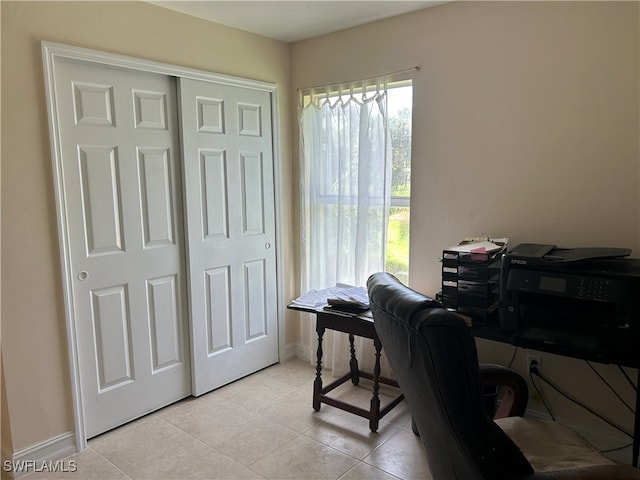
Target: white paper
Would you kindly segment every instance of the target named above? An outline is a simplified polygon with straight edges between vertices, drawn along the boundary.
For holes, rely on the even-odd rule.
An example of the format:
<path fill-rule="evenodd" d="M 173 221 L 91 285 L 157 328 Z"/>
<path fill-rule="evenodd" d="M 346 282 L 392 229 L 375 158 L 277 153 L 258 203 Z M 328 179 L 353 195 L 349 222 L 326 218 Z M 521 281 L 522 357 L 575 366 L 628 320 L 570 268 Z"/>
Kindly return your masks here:
<path fill-rule="evenodd" d="M 358 287 L 342 284 L 338 284 L 335 286 L 320 290 L 312 290 L 304 294 L 292 301 L 290 305 L 305 308 L 318 308 L 327 305 L 329 299 L 337 299 L 345 301 L 364 304 L 368 305 L 369 300 L 366 288 L 362 287 Z"/>
<path fill-rule="evenodd" d="M 493 252 L 498 251 L 504 247 L 501 246 L 489 241 L 482 241 L 478 242 L 467 243 L 448 248 L 448 250 L 460 252 L 471 253 L 482 253 Z"/>

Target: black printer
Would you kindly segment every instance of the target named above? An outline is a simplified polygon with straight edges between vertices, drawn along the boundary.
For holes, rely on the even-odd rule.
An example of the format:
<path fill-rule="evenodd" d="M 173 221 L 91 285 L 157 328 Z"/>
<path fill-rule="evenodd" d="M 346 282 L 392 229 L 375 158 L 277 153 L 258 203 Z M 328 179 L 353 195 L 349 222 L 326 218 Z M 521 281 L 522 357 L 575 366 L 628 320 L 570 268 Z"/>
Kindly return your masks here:
<path fill-rule="evenodd" d="M 584 352 L 584 357 L 606 362 L 613 361 L 618 354 L 640 351 L 640 259 L 627 258 L 632 250 L 617 248 L 559 248 L 553 245 L 521 244 L 502 256 L 499 295 L 499 320 L 501 329 L 518 337 L 521 344 L 534 348 L 542 342 L 546 346 L 556 346 L 557 353 L 562 353 L 563 347 Z"/>

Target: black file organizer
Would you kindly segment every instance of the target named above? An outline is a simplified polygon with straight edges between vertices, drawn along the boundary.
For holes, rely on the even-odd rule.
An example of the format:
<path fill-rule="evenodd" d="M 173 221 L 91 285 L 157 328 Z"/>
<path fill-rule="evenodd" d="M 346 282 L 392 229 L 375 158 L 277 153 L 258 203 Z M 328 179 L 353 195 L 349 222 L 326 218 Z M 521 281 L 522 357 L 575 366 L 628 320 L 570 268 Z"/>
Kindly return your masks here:
<path fill-rule="evenodd" d="M 444 250 L 442 258 L 442 303 L 446 307 L 470 318 L 472 323 L 479 324 L 493 323 L 497 318 L 501 259 L 504 249 L 499 251 L 487 253 L 473 253 L 450 250 Z"/>

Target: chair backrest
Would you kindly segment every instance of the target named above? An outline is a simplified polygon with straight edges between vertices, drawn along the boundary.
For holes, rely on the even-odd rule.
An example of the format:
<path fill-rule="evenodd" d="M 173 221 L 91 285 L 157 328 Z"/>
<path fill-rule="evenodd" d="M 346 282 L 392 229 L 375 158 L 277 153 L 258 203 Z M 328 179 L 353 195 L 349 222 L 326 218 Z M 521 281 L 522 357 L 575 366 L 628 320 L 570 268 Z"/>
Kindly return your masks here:
<path fill-rule="evenodd" d="M 367 284 L 375 328 L 396 379 L 406 398 L 427 454 L 427 460 L 434 479 L 486 479 L 490 480 L 509 479 L 532 473 L 532 468 L 519 449 L 499 427 L 488 417 L 484 408 L 476 346 L 469 328 L 460 316 L 443 308 L 441 304 L 405 286 L 389 273 L 377 273 L 370 277 Z"/>

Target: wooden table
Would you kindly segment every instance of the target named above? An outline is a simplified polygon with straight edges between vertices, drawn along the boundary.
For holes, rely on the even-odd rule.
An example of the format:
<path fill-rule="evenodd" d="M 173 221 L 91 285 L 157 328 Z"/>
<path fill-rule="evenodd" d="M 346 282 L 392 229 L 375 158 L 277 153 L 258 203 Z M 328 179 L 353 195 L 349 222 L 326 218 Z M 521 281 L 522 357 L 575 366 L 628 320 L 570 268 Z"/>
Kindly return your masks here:
<path fill-rule="evenodd" d="M 289 308 L 316 314 L 316 331 L 318 335 L 318 342 L 316 368 L 316 375 L 313 386 L 313 407 L 315 411 L 319 411 L 322 403 L 324 403 L 362 417 L 368 419 L 371 432 L 376 432 L 378 428 L 380 419 L 388 413 L 403 400 L 404 396 L 401 392 L 382 408 L 379 396 L 380 383 L 398 388 L 398 383 L 394 380 L 380 375 L 380 360 L 382 345 L 375 331 L 373 319 L 366 315 L 337 312 L 322 309 L 302 308 L 290 305 Z M 347 333 L 349 337 L 350 359 L 350 369 L 348 373 L 327 385 L 323 386 L 321 373 L 323 353 L 322 345 L 324 333 L 327 329 Z M 361 377 L 373 381 L 373 390 L 370 405 L 368 410 L 335 398 L 330 397 L 329 393 L 341 385 L 350 380 L 353 385 L 358 385 Z M 365 372 L 359 369 L 354 346 L 354 336 L 372 339 L 375 347 L 375 359 L 373 373 Z"/>

